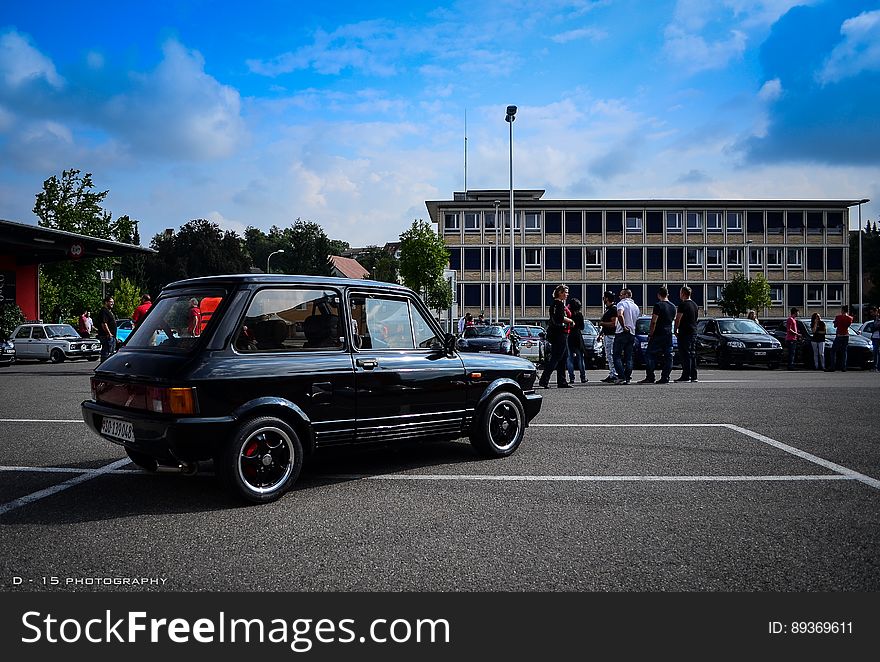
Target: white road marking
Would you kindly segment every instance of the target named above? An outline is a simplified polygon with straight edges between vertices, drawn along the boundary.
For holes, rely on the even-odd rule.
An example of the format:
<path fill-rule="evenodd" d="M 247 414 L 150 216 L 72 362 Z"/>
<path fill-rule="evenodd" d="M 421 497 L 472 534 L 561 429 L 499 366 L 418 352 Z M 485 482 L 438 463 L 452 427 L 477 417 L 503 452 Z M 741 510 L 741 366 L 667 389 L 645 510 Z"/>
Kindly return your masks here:
<path fill-rule="evenodd" d="M 465 481 L 553 482 L 746 482 L 821 481 L 858 480 L 854 477 L 840 474 L 822 475 L 766 475 L 744 476 L 717 475 L 693 476 L 662 476 L 640 475 L 624 476 L 610 475 L 588 476 L 518 475 L 482 475 L 464 474 L 460 475 L 428 474 L 381 474 L 379 475 L 349 475 L 327 476 L 327 478 L 357 480 Z"/>
<path fill-rule="evenodd" d="M 10 511 L 50 496 L 74 486 L 108 473 L 120 467 L 130 463 L 129 459 L 125 458 L 106 465 L 96 470 L 90 470 L 89 473 L 85 473 L 58 484 L 19 498 L 1 505 L 0 506 L 0 516 Z"/>
<path fill-rule="evenodd" d="M 0 422 L 5 423 L 76 423 L 85 423 L 85 421 L 80 419 L 0 419 Z"/>

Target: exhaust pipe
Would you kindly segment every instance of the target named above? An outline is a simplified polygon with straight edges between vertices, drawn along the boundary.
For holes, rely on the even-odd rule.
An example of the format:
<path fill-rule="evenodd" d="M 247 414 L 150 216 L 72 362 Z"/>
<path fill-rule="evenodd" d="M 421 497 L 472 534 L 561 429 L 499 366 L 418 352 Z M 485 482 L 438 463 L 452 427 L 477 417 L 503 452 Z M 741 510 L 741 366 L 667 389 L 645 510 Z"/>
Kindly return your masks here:
<path fill-rule="evenodd" d="M 189 476 L 195 476 L 198 472 L 198 464 L 193 462 L 193 463 L 184 462 L 178 465 L 169 465 L 157 464 L 155 472 L 160 473 L 178 473 Z"/>

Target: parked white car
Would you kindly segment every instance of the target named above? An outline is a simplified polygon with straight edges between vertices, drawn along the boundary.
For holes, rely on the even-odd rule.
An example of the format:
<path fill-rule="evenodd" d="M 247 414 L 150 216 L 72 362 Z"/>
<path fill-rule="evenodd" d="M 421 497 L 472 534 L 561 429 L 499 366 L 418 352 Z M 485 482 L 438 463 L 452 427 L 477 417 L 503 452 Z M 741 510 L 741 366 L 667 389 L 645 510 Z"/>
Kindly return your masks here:
<path fill-rule="evenodd" d="M 12 336 L 15 346 L 16 360 L 38 360 L 59 363 L 67 359 L 80 358 L 90 360 L 96 360 L 100 353 L 100 343 L 97 339 L 87 338 L 81 338 L 78 332 L 69 324 L 52 324 L 34 323 L 19 325 L 13 332 Z"/>

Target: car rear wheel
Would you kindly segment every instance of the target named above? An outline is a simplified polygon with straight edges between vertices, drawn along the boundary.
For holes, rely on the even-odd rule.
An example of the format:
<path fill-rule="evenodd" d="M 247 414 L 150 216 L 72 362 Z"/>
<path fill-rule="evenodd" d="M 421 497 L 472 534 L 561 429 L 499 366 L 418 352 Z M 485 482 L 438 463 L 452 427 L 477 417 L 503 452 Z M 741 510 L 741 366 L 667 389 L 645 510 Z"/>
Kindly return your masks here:
<path fill-rule="evenodd" d="M 522 404 L 516 396 L 508 392 L 504 392 L 496 395 L 491 399 L 478 415 L 470 440 L 475 449 L 483 456 L 491 458 L 497 458 L 509 456 L 516 450 L 523 438 L 525 426 L 525 418 Z"/>
<path fill-rule="evenodd" d="M 158 464 L 156 459 L 149 455 L 126 448 L 126 453 L 131 461 L 136 465 L 142 469 L 149 472 L 156 472 Z"/>
<path fill-rule="evenodd" d="M 279 418 L 264 416 L 244 421 L 218 456 L 217 471 L 229 490 L 241 498 L 252 503 L 266 503 L 276 500 L 292 487 L 299 475 L 302 465 L 303 455 L 302 446 L 297 434 L 289 424 Z"/>
<path fill-rule="evenodd" d="M 50 353 L 50 361 L 57 364 L 62 362 L 66 359 L 63 351 L 58 348 L 53 348 Z"/>

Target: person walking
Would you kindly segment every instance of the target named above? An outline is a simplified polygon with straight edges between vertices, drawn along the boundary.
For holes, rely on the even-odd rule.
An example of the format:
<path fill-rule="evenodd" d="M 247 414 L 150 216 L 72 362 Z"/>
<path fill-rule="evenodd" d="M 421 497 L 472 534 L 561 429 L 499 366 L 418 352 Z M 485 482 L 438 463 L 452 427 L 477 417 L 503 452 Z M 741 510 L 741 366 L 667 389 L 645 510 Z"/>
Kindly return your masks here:
<path fill-rule="evenodd" d="M 587 383 L 584 342 L 582 332 L 585 327 L 585 321 L 582 312 L 582 303 L 576 298 L 572 298 L 569 304 L 569 308 L 571 312 L 570 316 L 573 321 L 572 327 L 568 336 L 568 353 L 567 364 L 569 379 L 570 383 L 574 383 L 574 373 L 577 368 L 579 370 L 581 383 Z"/>
<path fill-rule="evenodd" d="M 699 309 L 696 303 L 691 300 L 692 289 L 686 285 L 681 288 L 679 293 L 680 299 L 675 320 L 675 333 L 678 340 L 678 348 L 681 356 L 682 368 L 681 376 L 673 381 L 678 382 L 689 382 L 694 383 L 698 381 L 698 375 L 695 350 L 695 342 L 696 326 L 699 316 Z"/>
<path fill-rule="evenodd" d="M 141 299 L 141 303 L 134 311 L 132 315 L 132 320 L 135 329 L 139 326 L 147 312 L 152 306 L 150 294 L 144 294 Z"/>
<path fill-rule="evenodd" d="M 549 307 L 548 332 L 548 340 L 551 344 L 551 350 L 538 384 L 543 388 L 549 388 L 550 375 L 556 370 L 558 388 L 572 388 L 566 380 L 566 360 L 568 352 L 568 338 L 573 320 L 566 313 L 566 300 L 568 296 L 568 286 L 560 285 L 554 289 L 554 297 Z"/>
<path fill-rule="evenodd" d="M 811 338 L 811 344 L 813 352 L 814 368 L 818 370 L 820 369 L 824 371 L 826 369 L 825 360 L 826 325 L 818 313 L 813 313 L 810 326 Z"/>
<path fill-rule="evenodd" d="M 617 323 L 613 350 L 615 367 L 618 376 L 614 384 L 621 385 L 630 384 L 633 367 L 633 357 L 636 321 L 640 314 L 640 309 L 632 299 L 631 289 L 625 288 L 620 291 L 620 299 L 616 306 L 617 310 Z"/>
<path fill-rule="evenodd" d="M 786 334 L 785 339 L 788 344 L 788 370 L 794 370 L 798 345 L 801 335 L 798 330 L 797 320 L 799 311 L 795 306 L 790 309 L 790 315 L 786 322 Z"/>
<path fill-rule="evenodd" d="M 116 318 L 113 312 L 114 301 L 113 297 L 109 296 L 104 299 L 104 305 L 99 312 L 97 316 L 97 335 L 101 345 L 100 360 L 102 362 L 115 352 L 116 344 L 116 337 L 117 325 Z"/>
<path fill-rule="evenodd" d="M 617 319 L 617 309 L 615 303 L 615 295 L 610 291 L 605 291 L 603 297 L 603 302 L 605 306 L 605 311 L 600 321 L 600 335 L 609 371 L 608 376 L 600 381 L 608 383 L 616 381 L 617 375 L 614 363 L 613 354 L 614 337 L 616 333 Z"/>
<path fill-rule="evenodd" d="M 668 289 L 662 285 L 657 292 L 657 302 L 654 306 L 648 334 L 648 344 L 645 353 L 646 377 L 638 383 L 643 384 L 655 384 L 655 362 L 659 362 L 661 367 L 661 377 L 657 384 L 669 384 L 673 361 L 672 351 L 673 325 L 677 313 L 675 306 L 668 301 Z"/>
<path fill-rule="evenodd" d="M 93 327 L 93 321 L 91 315 L 90 310 L 85 310 L 79 319 L 79 326 L 78 331 L 81 337 L 90 339 Z"/>
<path fill-rule="evenodd" d="M 848 350 L 849 338 L 849 329 L 853 322 L 853 317 L 849 315 L 847 305 L 841 306 L 841 313 L 834 318 L 833 324 L 836 330 L 832 348 L 832 365 L 831 372 L 839 369 L 843 372 L 847 371 Z"/>

